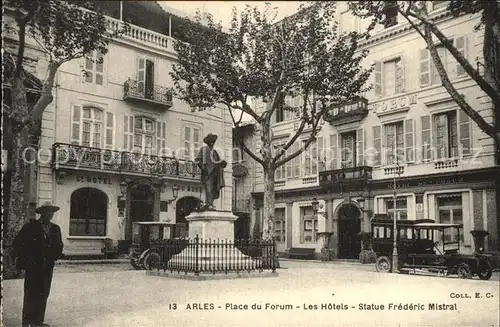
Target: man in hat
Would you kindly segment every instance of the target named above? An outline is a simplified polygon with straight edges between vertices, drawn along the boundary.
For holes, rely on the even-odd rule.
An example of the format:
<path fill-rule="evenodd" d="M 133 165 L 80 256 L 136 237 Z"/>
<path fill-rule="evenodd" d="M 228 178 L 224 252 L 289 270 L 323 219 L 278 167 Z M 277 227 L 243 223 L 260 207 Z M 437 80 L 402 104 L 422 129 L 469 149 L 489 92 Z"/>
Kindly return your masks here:
<path fill-rule="evenodd" d="M 223 170 L 227 165 L 226 161 L 220 159 L 218 152 L 214 149 L 214 145 L 217 139 L 217 135 L 210 133 L 203 140 L 206 145 L 201 148 L 195 160 L 201 171 L 201 181 L 204 186 L 206 196 L 205 209 L 214 210 L 213 201 L 219 198 L 220 194 L 220 189 L 225 186 L 224 181 Z"/>
<path fill-rule="evenodd" d="M 53 270 L 55 261 L 62 255 L 63 245 L 60 228 L 57 224 L 51 223 L 54 213 L 59 210 L 59 207 L 55 206 L 50 202 L 46 202 L 34 211 L 40 215 L 38 220 L 33 219 L 29 221 L 23 226 L 13 242 L 13 247 L 17 257 L 17 265 L 19 269 L 25 270 L 24 292 L 24 296 L 22 316 L 22 326 L 27 327 L 37 327 L 42 326 L 49 327 L 49 325 L 44 323 L 47 300 L 49 295 L 52 279 Z"/>

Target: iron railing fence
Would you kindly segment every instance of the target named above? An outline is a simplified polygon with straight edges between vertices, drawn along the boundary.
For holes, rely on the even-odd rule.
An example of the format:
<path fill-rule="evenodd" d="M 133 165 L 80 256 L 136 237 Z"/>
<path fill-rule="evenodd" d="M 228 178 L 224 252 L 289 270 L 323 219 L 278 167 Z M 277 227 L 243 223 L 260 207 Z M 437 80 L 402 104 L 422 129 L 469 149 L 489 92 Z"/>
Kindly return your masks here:
<path fill-rule="evenodd" d="M 195 238 L 189 239 L 179 239 L 159 240 L 152 245 L 158 252 L 160 256 L 160 262 L 157 266 L 157 270 L 160 270 L 187 274 L 192 273 L 196 275 L 209 273 L 214 274 L 219 273 L 238 272 L 251 272 L 268 270 L 275 272 L 279 265 L 278 257 L 274 240 L 250 239 L 222 240 L 203 239 L 197 236 Z"/>

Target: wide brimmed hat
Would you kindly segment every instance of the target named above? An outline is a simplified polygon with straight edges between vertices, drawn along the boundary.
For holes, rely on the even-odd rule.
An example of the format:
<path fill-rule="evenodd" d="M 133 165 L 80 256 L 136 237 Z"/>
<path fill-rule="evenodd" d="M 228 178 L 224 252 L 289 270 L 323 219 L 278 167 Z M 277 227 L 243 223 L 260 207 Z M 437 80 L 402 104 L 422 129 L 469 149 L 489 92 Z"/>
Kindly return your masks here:
<path fill-rule="evenodd" d="M 218 137 L 217 136 L 217 135 L 210 133 L 203 139 L 203 142 L 207 144 L 211 143 L 215 143 Z"/>
<path fill-rule="evenodd" d="M 39 214 L 48 213 L 53 213 L 59 210 L 61 208 L 59 207 L 54 205 L 49 201 L 47 201 L 35 209 L 35 212 Z"/>

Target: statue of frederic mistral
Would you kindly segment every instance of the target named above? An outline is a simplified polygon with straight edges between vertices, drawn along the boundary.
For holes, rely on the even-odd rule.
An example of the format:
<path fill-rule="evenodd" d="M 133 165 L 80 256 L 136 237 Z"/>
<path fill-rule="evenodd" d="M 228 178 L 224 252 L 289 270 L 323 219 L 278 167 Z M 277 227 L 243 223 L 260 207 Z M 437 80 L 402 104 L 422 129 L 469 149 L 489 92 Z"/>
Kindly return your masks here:
<path fill-rule="evenodd" d="M 195 160 L 198 166 L 201 170 L 201 181 L 204 187 L 206 197 L 205 198 L 205 205 L 200 209 L 205 210 L 216 210 L 213 204 L 214 200 L 219 198 L 221 189 L 225 186 L 224 182 L 223 169 L 227 166 L 227 162 L 221 159 L 219 154 L 214 147 L 217 137 L 218 136 L 210 133 L 202 140 L 206 145 L 201 147 Z"/>

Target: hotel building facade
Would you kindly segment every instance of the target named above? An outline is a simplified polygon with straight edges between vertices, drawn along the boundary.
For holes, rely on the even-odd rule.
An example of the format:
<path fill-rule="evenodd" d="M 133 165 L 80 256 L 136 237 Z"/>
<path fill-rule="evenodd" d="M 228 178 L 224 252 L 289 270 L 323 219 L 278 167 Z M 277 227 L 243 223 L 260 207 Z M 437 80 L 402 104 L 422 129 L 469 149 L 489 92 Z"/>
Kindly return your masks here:
<path fill-rule="evenodd" d="M 305 153 L 277 169 L 275 181 L 276 193 L 276 210 L 275 237 L 280 252 L 285 253 L 291 248 L 314 248 L 318 256 L 324 243 L 317 233 L 333 232 L 328 246 L 336 259 L 357 259 L 361 248 L 359 233 L 370 231 L 370 220 L 375 214 L 396 215 L 398 219 L 433 219 L 437 222 L 464 224 L 463 232 L 459 237 L 463 254 L 475 251 L 471 230 L 486 230 L 489 234 L 486 239 L 486 250 L 499 251 L 499 167 L 495 157 L 496 150 L 493 139 L 483 133 L 457 105 L 442 86 L 424 41 L 402 17 L 394 16 L 390 26 L 378 26 L 370 39 L 362 44 L 361 49 L 369 49 L 369 55 L 364 61 L 365 66 L 375 65 L 370 82 L 374 88 L 359 101 L 339 108 L 332 108 L 325 117 L 316 140 Z M 452 38 L 456 47 L 471 61 L 482 58 L 483 31 L 473 29 L 480 17 L 468 15 L 455 18 L 446 10 L 447 1 L 427 2 L 431 16 L 435 18 L 444 34 Z M 251 216 L 251 231 L 258 233 L 262 230 L 263 182 L 262 167 L 243 160 L 241 164 L 249 170 L 246 176 L 235 180 L 235 200 L 246 204 L 246 213 Z M 457 89 L 480 115 L 489 123 L 493 122 L 492 102 L 444 49 L 438 48 L 450 78 Z M 277 111 L 273 127 L 274 145 L 285 143 L 298 124 L 298 119 L 287 112 Z M 337 18 L 342 31 L 363 30 L 369 22 L 352 16 L 348 10 L 340 6 Z M 238 131 L 246 138 L 247 143 L 255 151 L 259 136 L 258 125 Z M 312 198 L 317 198 L 320 204 L 318 214 L 313 213 Z M 300 105 L 300 99 L 287 99 L 291 104 Z M 305 130 L 301 139 L 305 140 L 309 133 Z M 457 237 L 452 235 L 444 235 L 450 239 Z M 394 192 L 398 198 L 394 204 Z"/>
<path fill-rule="evenodd" d="M 65 256 L 88 255 L 100 255 L 104 239 L 119 241 L 126 247 L 131 242 L 133 221 L 165 221 L 170 223 L 168 234 L 172 237 L 187 235 L 186 216 L 204 199 L 199 170 L 192 160 L 203 143 L 204 136 L 210 132 L 218 135 L 217 147 L 222 157 L 226 156 L 225 149 L 232 148 L 232 123 L 227 109 L 215 108 L 204 112 L 192 111 L 188 105 L 172 95 L 173 82 L 170 73 L 177 57 L 172 44 L 177 36 L 182 37 L 183 22 L 182 13 L 166 11 L 155 2 L 118 1 L 98 3 L 107 14 L 110 29 L 118 29 L 124 20 L 129 23 L 129 30 L 109 43 L 108 51 L 104 56 L 96 51 L 84 58 L 63 64 L 57 72 L 53 103 L 48 106 L 43 115 L 37 160 L 32 160 L 35 172 L 32 201 L 39 204 L 49 200 L 61 208 L 53 219 L 62 229 Z M 218 209 L 231 210 L 231 165 L 225 169 L 226 186 L 214 204 Z M 28 47 L 36 48 L 35 43 L 31 40 Z M 38 75 L 45 73 L 40 66 Z"/>

